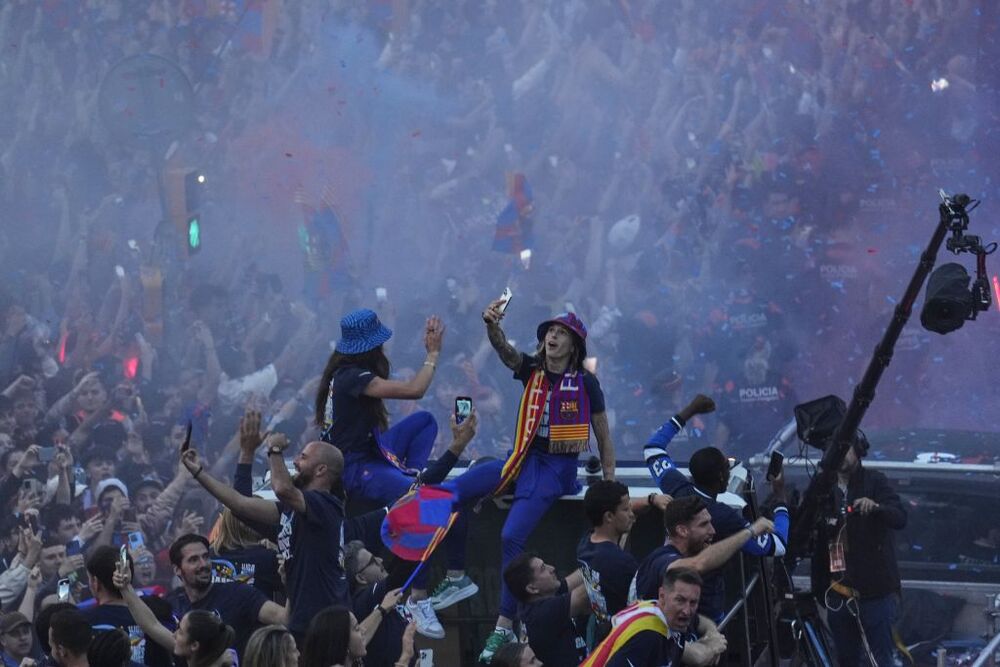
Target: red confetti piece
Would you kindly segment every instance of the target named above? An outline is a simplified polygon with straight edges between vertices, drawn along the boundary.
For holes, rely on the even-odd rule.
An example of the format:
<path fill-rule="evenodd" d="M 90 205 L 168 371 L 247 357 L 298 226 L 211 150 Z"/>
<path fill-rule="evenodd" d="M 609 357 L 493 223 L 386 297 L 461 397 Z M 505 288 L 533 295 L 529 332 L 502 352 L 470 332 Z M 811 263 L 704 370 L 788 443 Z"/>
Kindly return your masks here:
<path fill-rule="evenodd" d="M 291 157 L 294 155 L 290 152 L 286 152 L 285 155 L 287 157 Z"/>
<path fill-rule="evenodd" d="M 422 133 L 420 130 L 412 131 L 410 136 L 413 138 L 419 137 Z"/>
<path fill-rule="evenodd" d="M 875 254 L 878 252 L 876 248 L 868 248 L 867 250 L 868 254 Z"/>

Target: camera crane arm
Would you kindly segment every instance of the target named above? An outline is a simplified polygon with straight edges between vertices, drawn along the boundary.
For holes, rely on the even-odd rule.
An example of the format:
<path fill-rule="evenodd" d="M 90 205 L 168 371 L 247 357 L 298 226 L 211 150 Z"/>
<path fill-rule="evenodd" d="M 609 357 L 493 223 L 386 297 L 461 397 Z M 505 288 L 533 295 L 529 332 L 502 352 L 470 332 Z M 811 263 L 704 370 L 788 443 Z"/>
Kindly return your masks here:
<path fill-rule="evenodd" d="M 982 248 L 978 238 L 963 235 L 969 221 L 966 206 L 973 200 L 962 194 L 951 197 L 940 190 L 942 201 L 939 205 L 939 222 L 919 262 L 883 336 L 877 345 L 861 380 L 856 386 L 845 414 L 832 436 L 830 445 L 826 447 L 817 472 L 804 493 L 791 528 L 789 552 L 794 560 L 805 555 L 811 534 L 818 520 L 822 502 L 832 491 L 837 472 L 848 450 L 854 442 L 857 430 L 865 414 L 875 397 L 875 390 L 883 373 L 890 363 L 897 341 L 912 312 L 913 306 L 925 281 L 933 268 L 942 244 L 950 230 L 954 236 L 948 239 L 948 249 L 955 253 L 967 250 L 977 254 L 977 266 L 985 275 L 985 255 L 990 252 Z M 982 295 L 977 293 L 978 306 L 982 311 Z M 987 309 L 989 305 L 988 289 L 985 296 Z"/>

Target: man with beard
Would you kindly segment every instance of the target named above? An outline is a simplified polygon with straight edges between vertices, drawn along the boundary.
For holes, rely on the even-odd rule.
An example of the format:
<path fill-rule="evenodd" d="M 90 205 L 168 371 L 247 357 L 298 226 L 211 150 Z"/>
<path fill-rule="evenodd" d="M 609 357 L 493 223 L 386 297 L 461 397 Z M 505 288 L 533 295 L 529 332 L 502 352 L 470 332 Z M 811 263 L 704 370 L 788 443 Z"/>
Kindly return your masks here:
<path fill-rule="evenodd" d="M 279 551 L 285 558 L 290 613 L 288 627 L 298 641 L 302 639 L 313 616 L 329 605 L 349 605 L 347 582 L 340 556 L 341 534 L 344 518 L 342 479 L 345 459 L 334 445 L 318 441 L 309 442 L 293 461 L 298 474 L 293 481 L 285 464 L 284 452 L 290 442 L 283 434 L 272 434 L 266 441 L 272 487 L 278 502 L 246 496 L 205 472 L 196 450 L 190 449 L 182 454 L 182 462 L 202 486 L 244 522 L 280 527 L 277 536 Z M 248 427 L 248 421 L 241 418 L 241 438 Z"/>
<path fill-rule="evenodd" d="M 253 586 L 238 582 L 212 583 L 212 567 L 208 540 L 201 535 L 189 534 L 180 537 L 170 546 L 169 555 L 175 574 L 182 585 L 169 598 L 175 615 L 178 619 L 191 610 L 204 610 L 217 612 L 224 622 L 236 629 L 236 639 L 233 647 L 242 656 L 244 646 L 252 633 L 259 625 L 283 624 L 287 622 L 286 609 L 269 600 Z"/>
<path fill-rule="evenodd" d="M 648 600 L 657 598 L 663 573 L 669 569 L 681 567 L 693 570 L 704 579 L 700 594 L 699 614 L 718 622 L 724 613 L 724 580 L 719 570 L 747 541 L 774 530 L 774 524 L 766 518 L 760 518 L 748 527 L 716 543 L 711 543 L 715 534 L 711 516 L 704 501 L 695 495 L 672 500 L 664 511 L 664 523 L 668 535 L 665 544 L 649 554 L 640 564 L 635 578 L 633 599 Z"/>

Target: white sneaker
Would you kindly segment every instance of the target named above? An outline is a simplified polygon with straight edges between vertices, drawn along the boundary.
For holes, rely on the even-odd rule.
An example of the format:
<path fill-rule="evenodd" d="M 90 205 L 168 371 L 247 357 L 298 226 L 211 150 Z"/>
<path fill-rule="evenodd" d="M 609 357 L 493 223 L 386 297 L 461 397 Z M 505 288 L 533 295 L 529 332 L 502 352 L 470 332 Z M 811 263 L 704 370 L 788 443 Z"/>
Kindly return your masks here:
<path fill-rule="evenodd" d="M 434 610 L 430 599 L 426 599 L 415 602 L 411 599 L 406 602 L 406 609 L 412 616 L 417 625 L 416 630 L 423 636 L 434 639 L 441 639 L 445 637 L 445 631 L 438 619 Z"/>

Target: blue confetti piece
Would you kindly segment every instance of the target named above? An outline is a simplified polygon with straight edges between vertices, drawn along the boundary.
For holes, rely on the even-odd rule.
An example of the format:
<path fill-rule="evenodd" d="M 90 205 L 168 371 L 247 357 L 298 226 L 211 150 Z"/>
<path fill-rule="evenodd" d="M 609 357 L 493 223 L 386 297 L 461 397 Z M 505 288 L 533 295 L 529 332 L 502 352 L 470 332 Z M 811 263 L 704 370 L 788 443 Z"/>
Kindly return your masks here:
<path fill-rule="evenodd" d="M 881 130 L 880 129 L 876 129 L 872 131 L 872 137 L 874 138 L 878 138 L 880 135 Z"/>
<path fill-rule="evenodd" d="M 897 303 L 895 298 L 891 296 L 886 296 L 886 300 L 891 304 L 895 305 Z"/>

